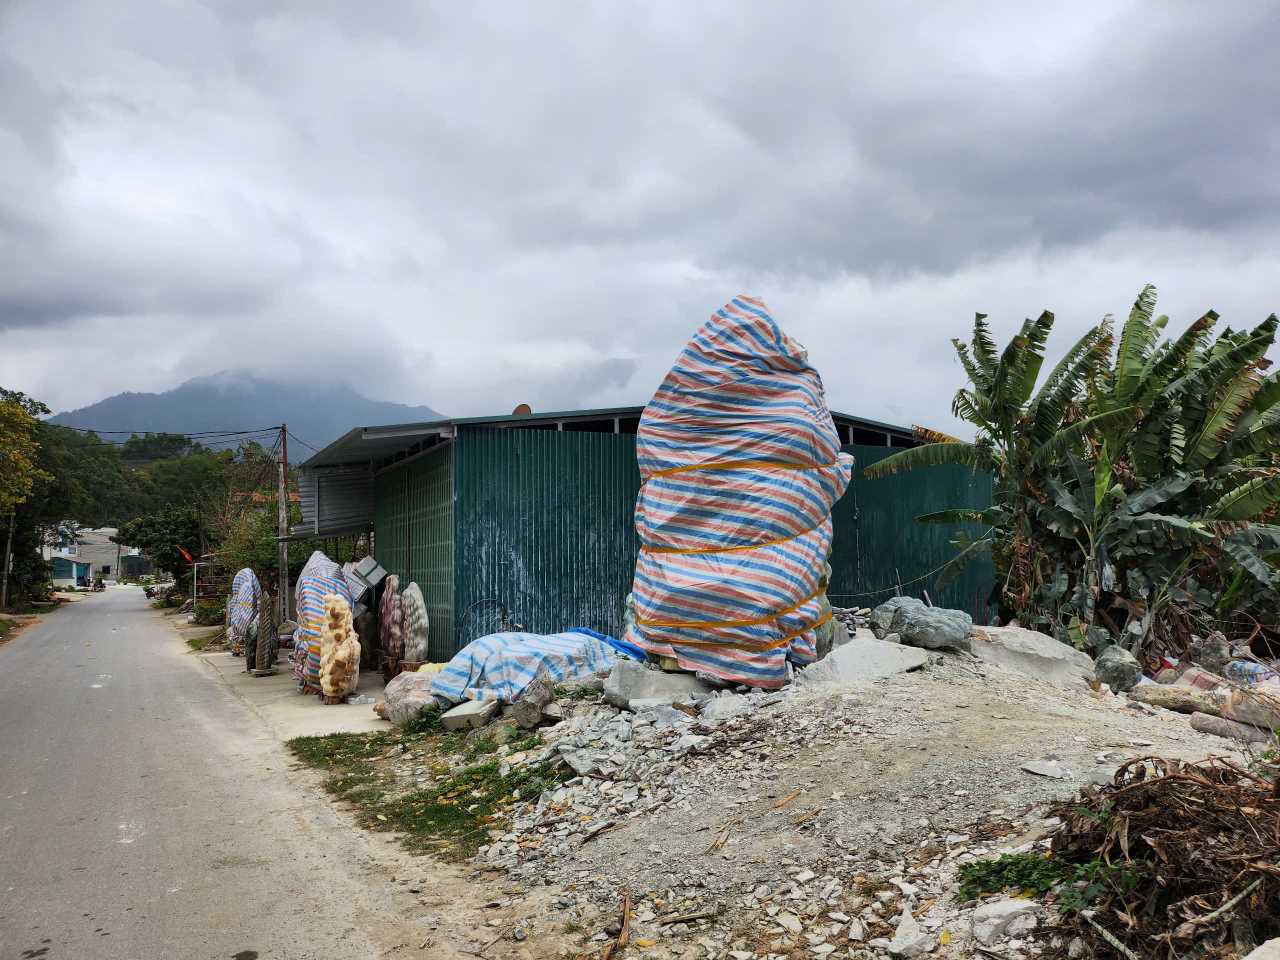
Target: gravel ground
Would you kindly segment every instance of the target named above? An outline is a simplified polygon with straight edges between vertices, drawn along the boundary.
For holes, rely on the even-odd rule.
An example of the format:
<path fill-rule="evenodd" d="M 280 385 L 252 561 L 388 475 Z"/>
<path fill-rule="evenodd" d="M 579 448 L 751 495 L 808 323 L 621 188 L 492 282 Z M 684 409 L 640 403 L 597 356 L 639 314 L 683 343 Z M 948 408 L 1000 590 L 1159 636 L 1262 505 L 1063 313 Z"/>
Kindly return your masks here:
<path fill-rule="evenodd" d="M 1231 751 L 1231 743 L 1191 731 L 1185 716 L 1138 706 L 1084 684 L 1065 690 L 949 653 L 933 656 L 924 670 L 854 687 L 797 691 L 715 725 L 667 711 L 668 728 L 642 722 L 601 703 L 577 702 L 567 721 L 544 730 L 545 740 L 587 772 L 518 814 L 509 831 L 479 853 L 478 862 L 501 871 L 526 890 L 548 887 L 560 916 L 549 922 L 580 931 L 585 949 L 607 943 L 625 891 L 631 898 L 630 944 L 614 957 L 885 956 L 904 906 L 920 924 L 920 946 L 940 955 L 973 956 L 968 909 L 949 900 L 956 867 L 967 859 L 1030 846 L 1046 831 L 1042 805 L 1112 773 L 1123 760 L 1153 753 L 1190 758 Z M 1034 955 L 1041 947 L 1027 932 L 1032 916 L 993 941 L 1007 956 Z M 1031 761 L 1044 761 L 1053 778 L 1022 769 Z M 717 915 L 683 920 L 671 918 L 700 913 Z"/>

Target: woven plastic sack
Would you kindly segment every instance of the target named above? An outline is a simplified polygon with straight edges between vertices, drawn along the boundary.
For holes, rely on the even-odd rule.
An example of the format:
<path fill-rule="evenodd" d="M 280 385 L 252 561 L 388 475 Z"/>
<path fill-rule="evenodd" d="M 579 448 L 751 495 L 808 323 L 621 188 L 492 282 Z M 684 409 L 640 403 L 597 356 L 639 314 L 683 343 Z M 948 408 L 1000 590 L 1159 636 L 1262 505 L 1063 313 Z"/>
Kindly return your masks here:
<path fill-rule="evenodd" d="M 325 617 L 325 597 L 335 595 L 350 605 L 350 593 L 339 566 L 320 551 L 314 551 L 300 575 L 296 590 L 298 621 L 294 645 L 294 675 L 304 693 L 320 693 L 321 631 Z"/>
<path fill-rule="evenodd" d="M 637 436 L 637 454 L 642 480 L 634 518 L 641 545 L 633 588 L 635 619 L 625 637 L 652 656 L 671 657 L 682 668 L 760 687 L 777 687 L 786 683 L 786 661 L 807 664 L 816 658 L 816 628 L 831 616 L 823 581 L 832 538 L 831 508 L 849 485 L 853 458 L 840 452 L 839 437 L 824 398 L 822 382 L 802 346 L 784 334 L 760 300 L 738 296 L 697 330 L 643 413 Z"/>
<path fill-rule="evenodd" d="M 391 573 L 385 579 L 380 609 L 380 641 L 383 652 L 387 658 L 398 660 L 403 657 L 403 609 L 398 576 Z"/>
<path fill-rule="evenodd" d="M 416 582 L 411 582 L 401 595 L 403 624 L 403 660 L 411 662 L 425 661 L 428 655 L 429 641 L 429 617 L 422 592 Z"/>
<path fill-rule="evenodd" d="M 353 624 L 350 604 L 340 596 L 331 594 L 325 598 L 325 617 L 321 632 L 321 644 L 320 685 L 327 702 L 338 702 L 356 690 L 359 677 L 359 661 L 361 649 Z"/>

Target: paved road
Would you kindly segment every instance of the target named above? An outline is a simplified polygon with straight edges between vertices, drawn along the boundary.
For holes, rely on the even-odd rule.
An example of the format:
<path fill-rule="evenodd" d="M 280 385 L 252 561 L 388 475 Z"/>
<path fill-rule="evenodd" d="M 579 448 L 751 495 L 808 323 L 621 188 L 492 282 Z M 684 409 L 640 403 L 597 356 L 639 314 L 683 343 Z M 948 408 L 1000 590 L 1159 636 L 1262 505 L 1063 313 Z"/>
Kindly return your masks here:
<path fill-rule="evenodd" d="M 353 867 L 361 849 L 325 801 L 288 782 L 286 755 L 261 724 L 194 656 L 185 654 L 170 625 L 155 615 L 138 588 L 114 587 L 49 615 L 0 648 L 0 960 L 182 960 L 204 958 L 247 960 L 339 960 L 377 956 L 366 935 L 369 891 Z"/>

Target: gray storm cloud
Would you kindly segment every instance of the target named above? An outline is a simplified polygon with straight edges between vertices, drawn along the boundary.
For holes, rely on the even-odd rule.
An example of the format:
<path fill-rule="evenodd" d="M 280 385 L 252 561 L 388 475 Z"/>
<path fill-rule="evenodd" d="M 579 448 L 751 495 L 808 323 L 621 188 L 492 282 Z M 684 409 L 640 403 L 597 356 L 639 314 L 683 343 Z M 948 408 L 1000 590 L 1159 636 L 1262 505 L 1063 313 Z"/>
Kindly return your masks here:
<path fill-rule="evenodd" d="M 523 400 L 545 409 L 644 402 L 692 329 L 734 293 L 762 296 L 821 368 L 834 407 L 882 419 L 943 425 L 959 373 L 947 342 L 981 309 L 1003 330 L 1047 306 L 1060 314 L 1060 344 L 1105 312 L 1125 310 L 1143 281 L 1157 282 L 1175 324 L 1213 306 L 1238 327 L 1278 309 L 1280 75 L 1271 67 L 1280 22 L 1260 5 L 1112 4 L 864 7 L 852 4 L 441 4 L 56 2 L 13 0 L 0 9 L 0 381 L 69 408 L 124 389 L 155 390 L 222 369 L 345 380 L 366 394 L 467 414 L 503 412 Z"/>

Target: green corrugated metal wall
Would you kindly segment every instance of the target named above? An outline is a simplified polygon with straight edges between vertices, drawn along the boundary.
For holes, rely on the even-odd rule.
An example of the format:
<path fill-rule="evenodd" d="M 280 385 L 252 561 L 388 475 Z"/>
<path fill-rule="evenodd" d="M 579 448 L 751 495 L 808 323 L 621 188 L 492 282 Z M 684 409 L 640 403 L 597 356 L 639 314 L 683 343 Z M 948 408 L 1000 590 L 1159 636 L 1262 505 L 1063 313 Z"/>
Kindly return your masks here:
<path fill-rule="evenodd" d="M 455 442 L 378 477 L 375 529 L 377 559 L 406 584 L 413 579 L 423 588 L 431 620 L 430 659 L 445 660 L 476 636 L 498 629 L 497 606 L 482 605 L 466 615 L 475 602 L 496 597 L 530 631 L 551 632 L 581 625 L 618 636 L 622 629 L 622 603 L 631 586 L 638 544 L 632 520 L 639 483 L 634 434 L 460 427 Z M 831 600 L 839 606 L 871 606 L 894 594 L 897 581 L 913 596 L 927 589 L 934 604 L 964 608 L 984 623 L 993 573 L 989 560 L 974 561 L 949 586 L 937 587 L 936 574 L 919 583 L 908 582 L 937 568 L 953 554 L 954 528 L 916 523 L 919 514 L 956 506 L 990 504 L 990 476 L 956 467 L 937 467 L 869 481 L 860 470 L 895 451 L 884 446 L 846 447 L 857 459 L 853 483 L 834 511 Z"/>
<path fill-rule="evenodd" d="M 936 572 L 920 582 L 909 583 L 941 566 L 957 552 L 951 543 L 958 527 L 917 523 L 916 516 L 948 508 L 968 506 L 985 507 L 991 504 L 991 477 L 987 473 L 956 466 L 940 466 L 901 473 L 881 479 L 863 478 L 861 470 L 897 451 L 887 447 L 858 445 L 844 448 L 856 457 L 853 483 L 834 509 L 835 537 L 831 559 L 832 583 L 829 591 L 833 604 L 844 606 L 873 606 L 896 593 L 895 583 L 902 582 L 904 594 L 919 596 L 924 588 L 934 604 L 970 611 L 977 622 L 987 623 L 991 611 L 986 602 L 995 576 L 989 558 L 977 558 L 946 586 L 938 586 Z M 981 535 L 981 528 L 970 526 L 970 536 Z"/>
<path fill-rule="evenodd" d="M 638 544 L 632 520 L 639 482 L 634 435 L 589 432 L 461 428 L 456 441 L 456 569 L 457 648 L 498 626 L 496 606 L 480 606 L 467 617 L 468 606 L 495 597 L 510 607 L 513 617 L 530 630 L 549 633 L 581 625 L 617 636 L 621 634 L 623 602 L 631 587 Z"/>
<path fill-rule="evenodd" d="M 377 500 L 375 516 L 375 547 L 378 560 L 390 572 L 399 576 L 403 586 L 416 581 L 423 592 L 430 623 L 429 657 L 433 660 L 447 659 L 457 649 L 454 643 L 454 531 L 453 444 L 447 444 L 377 478 Z"/>

